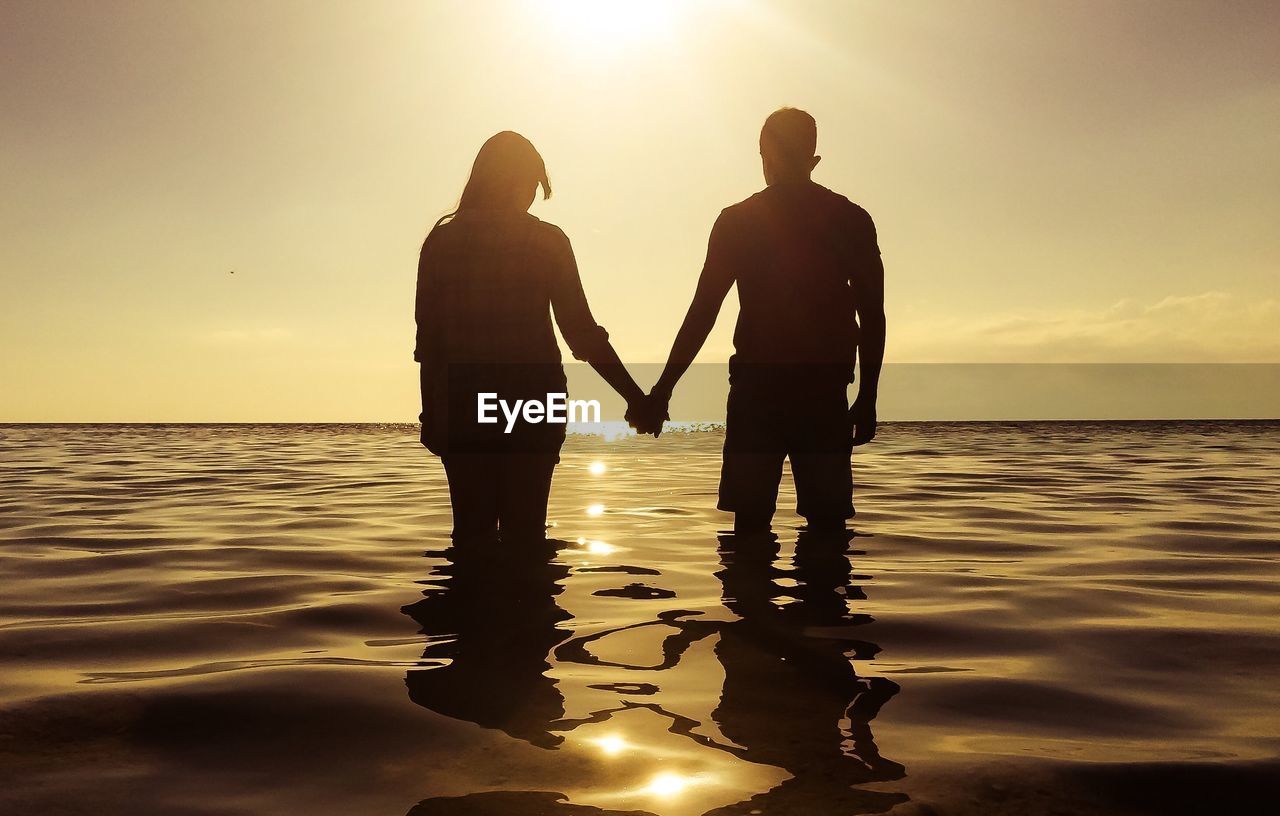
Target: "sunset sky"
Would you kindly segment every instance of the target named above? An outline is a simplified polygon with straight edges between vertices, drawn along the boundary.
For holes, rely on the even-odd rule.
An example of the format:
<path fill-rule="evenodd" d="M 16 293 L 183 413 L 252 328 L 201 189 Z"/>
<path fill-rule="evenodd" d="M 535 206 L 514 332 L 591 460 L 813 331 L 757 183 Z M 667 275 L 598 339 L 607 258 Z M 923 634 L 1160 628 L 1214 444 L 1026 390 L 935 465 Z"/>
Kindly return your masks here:
<path fill-rule="evenodd" d="M 819 123 L 819 182 L 850 196 L 877 219 L 886 266 L 889 362 L 1280 362 L 1280 4 L 1272 2 L 701 2 L 212 2 L 0 2 L 0 344 L 0 420 L 406 420 L 417 414 L 411 309 L 417 252 L 427 228 L 454 204 L 478 146 L 496 130 L 516 129 L 544 154 L 556 195 L 532 209 L 571 236 L 592 308 L 626 361 L 662 361 L 687 306 L 716 214 L 762 187 L 756 139 L 763 117 L 783 104 L 809 109 Z M 736 306 L 731 300 L 702 356 L 726 358 Z"/>

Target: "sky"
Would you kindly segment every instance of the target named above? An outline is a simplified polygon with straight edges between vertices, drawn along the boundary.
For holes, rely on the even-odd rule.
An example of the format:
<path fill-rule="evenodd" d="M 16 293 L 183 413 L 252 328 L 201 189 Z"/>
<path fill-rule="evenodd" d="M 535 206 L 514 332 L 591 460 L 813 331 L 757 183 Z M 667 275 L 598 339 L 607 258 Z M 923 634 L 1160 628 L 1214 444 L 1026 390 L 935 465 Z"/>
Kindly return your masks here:
<path fill-rule="evenodd" d="M 766 0 L 511 0 L 482 2 L 0 1 L 0 383 L 0 421 L 400 421 L 417 415 L 412 308 L 417 253 L 428 227 L 455 203 L 478 147 L 494 131 L 517 129 L 544 154 L 556 195 L 531 210 L 570 235 L 593 310 L 626 361 L 663 361 L 696 283 L 710 227 L 720 210 L 762 188 L 756 137 L 765 115 L 784 104 L 810 110 L 820 125 L 816 180 L 863 205 L 877 221 L 886 268 L 889 363 L 1280 363 L 1280 48 L 1280 5 L 1272 2 L 770 2 Z M 727 358 L 736 303 L 730 299 L 700 360 Z"/>

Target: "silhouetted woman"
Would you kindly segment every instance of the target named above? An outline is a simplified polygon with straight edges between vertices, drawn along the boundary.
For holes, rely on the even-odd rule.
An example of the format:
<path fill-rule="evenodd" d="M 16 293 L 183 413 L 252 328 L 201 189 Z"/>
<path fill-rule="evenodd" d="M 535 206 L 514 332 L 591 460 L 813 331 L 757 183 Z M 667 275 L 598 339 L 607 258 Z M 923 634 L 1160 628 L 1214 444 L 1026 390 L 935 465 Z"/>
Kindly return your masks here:
<path fill-rule="evenodd" d="M 543 537 L 551 478 L 565 434 L 565 424 L 516 420 L 509 433 L 501 409 L 492 424 L 478 422 L 477 399 L 486 392 L 513 405 L 517 399 L 545 402 L 548 394 L 566 392 L 566 380 L 551 320 L 551 312 L 574 356 L 587 362 L 632 406 L 644 397 L 591 314 L 568 239 L 560 229 L 527 213 L 540 186 L 548 198 L 550 187 L 543 159 L 527 138 L 507 130 L 490 138 L 480 149 L 456 210 L 438 221 L 424 242 L 419 263 L 416 300 L 417 342 L 414 358 L 421 364 L 422 444 L 442 458 L 448 479 L 456 539 L 490 539 L 500 532 L 502 540 Z"/>

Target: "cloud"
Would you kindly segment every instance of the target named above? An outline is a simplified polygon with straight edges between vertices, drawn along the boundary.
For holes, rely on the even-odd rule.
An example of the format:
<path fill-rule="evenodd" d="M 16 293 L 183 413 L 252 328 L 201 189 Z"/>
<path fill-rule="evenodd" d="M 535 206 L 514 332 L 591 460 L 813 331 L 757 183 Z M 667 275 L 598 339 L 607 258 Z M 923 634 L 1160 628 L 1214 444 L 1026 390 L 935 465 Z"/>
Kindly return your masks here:
<path fill-rule="evenodd" d="M 1126 299 L 1099 309 L 1045 310 L 971 320 L 956 319 L 908 322 L 890 329 L 890 360 L 905 362 L 1077 362 L 1100 363 L 1137 362 L 1202 362 L 1207 363 L 1280 362 L 1280 301 L 1248 299 L 1224 292 L 1211 291 L 1193 295 L 1172 295 L 1147 305 Z"/>

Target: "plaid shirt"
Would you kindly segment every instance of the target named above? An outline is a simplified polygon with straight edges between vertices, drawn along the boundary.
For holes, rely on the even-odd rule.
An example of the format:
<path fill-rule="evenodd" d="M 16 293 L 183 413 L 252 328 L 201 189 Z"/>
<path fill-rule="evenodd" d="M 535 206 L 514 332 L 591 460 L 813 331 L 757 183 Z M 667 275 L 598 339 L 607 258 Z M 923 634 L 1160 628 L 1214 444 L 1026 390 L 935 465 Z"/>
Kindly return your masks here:
<path fill-rule="evenodd" d="M 573 357 L 590 362 L 608 345 L 608 333 L 595 322 L 588 306 L 569 240 L 559 228 L 524 212 L 476 211 L 462 213 L 433 229 L 425 241 L 419 261 L 415 313 L 418 328 L 414 359 L 437 372 L 452 364 L 560 364 L 561 356 L 551 324 L 551 310 Z"/>

